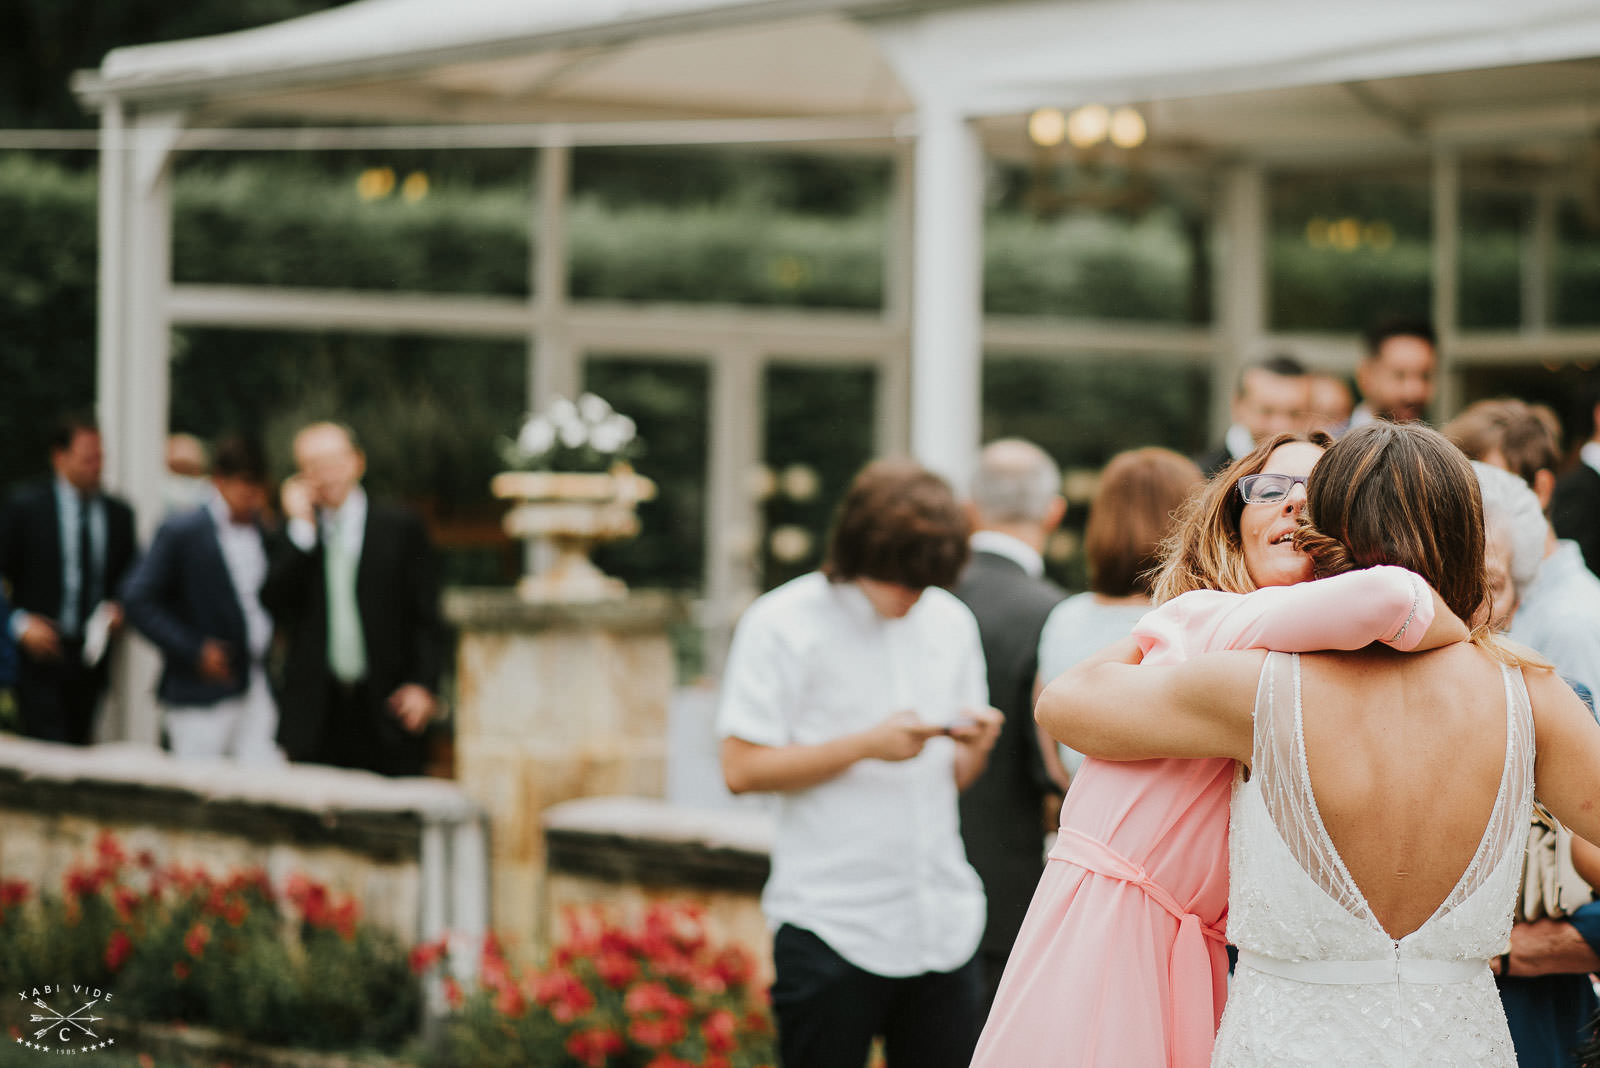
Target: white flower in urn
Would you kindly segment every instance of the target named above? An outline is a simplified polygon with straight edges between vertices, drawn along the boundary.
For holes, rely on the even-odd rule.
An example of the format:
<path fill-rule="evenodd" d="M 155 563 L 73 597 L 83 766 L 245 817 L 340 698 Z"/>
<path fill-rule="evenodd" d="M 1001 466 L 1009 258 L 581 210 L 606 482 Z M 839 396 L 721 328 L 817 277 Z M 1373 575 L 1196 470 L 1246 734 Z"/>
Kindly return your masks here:
<path fill-rule="evenodd" d="M 502 459 L 510 469 L 561 472 L 602 472 L 627 465 L 642 449 L 634 420 L 615 411 L 605 399 L 593 393 L 583 393 L 576 402 L 558 395 L 542 412 L 527 415 L 514 440 L 502 441 Z"/>

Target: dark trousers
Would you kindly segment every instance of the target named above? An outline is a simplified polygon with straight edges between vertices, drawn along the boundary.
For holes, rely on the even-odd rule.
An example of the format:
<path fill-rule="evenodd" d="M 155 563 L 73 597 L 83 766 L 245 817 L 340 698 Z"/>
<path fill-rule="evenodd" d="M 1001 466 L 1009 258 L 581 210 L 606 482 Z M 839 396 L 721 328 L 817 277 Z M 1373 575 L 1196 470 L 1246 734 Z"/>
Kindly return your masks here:
<path fill-rule="evenodd" d="M 82 664 L 80 642 L 62 638 L 63 656 L 56 660 L 37 660 L 24 653 L 19 658 L 15 695 L 21 720 L 21 733 L 28 737 L 83 746 L 91 741 L 96 708 L 107 677 L 104 667 L 88 669 Z"/>
<path fill-rule="evenodd" d="M 408 733 L 387 706 L 387 694 L 380 694 L 365 680 L 352 683 L 342 683 L 330 675 L 328 679 L 327 702 L 320 749 L 313 762 L 371 771 L 390 776 L 420 775 L 424 766 L 425 750 L 422 736 Z"/>
<path fill-rule="evenodd" d="M 872 974 L 846 961 L 812 932 L 784 924 L 774 939 L 775 980 L 771 992 L 783 1068 L 857 1068 L 865 1064 L 873 1038 L 882 1035 L 887 1068 L 967 1068 L 982 1026 L 982 980 L 976 957 L 952 972 L 893 978 Z"/>

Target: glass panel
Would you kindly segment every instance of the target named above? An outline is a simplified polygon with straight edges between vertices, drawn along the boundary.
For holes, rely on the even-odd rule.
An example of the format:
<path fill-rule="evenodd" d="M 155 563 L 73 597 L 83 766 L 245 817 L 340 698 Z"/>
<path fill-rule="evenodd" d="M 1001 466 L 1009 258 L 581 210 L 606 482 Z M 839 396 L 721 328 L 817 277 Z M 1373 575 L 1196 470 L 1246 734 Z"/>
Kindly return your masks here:
<path fill-rule="evenodd" d="M 1078 319 L 1203 324 L 1212 320 L 1207 185 L 1138 169 L 1055 164 L 1048 159 L 1031 167 L 995 167 L 994 204 L 985 229 L 984 306 L 987 314 L 1040 315 Z"/>
<path fill-rule="evenodd" d="M 1600 290 L 1600 199 L 1594 195 L 1595 181 L 1592 174 L 1586 180 L 1587 194 L 1564 199 L 1558 218 L 1556 246 L 1553 258 L 1553 294 L 1552 323 L 1564 326 L 1594 326 L 1600 323 L 1600 302 L 1594 298 Z"/>
<path fill-rule="evenodd" d="M 637 538 L 600 546 L 592 555 L 597 566 L 633 587 L 697 590 L 703 587 L 707 464 L 709 453 L 709 368 L 702 362 L 665 361 L 624 355 L 591 356 L 585 363 L 585 388 L 605 398 L 618 411 L 633 418 L 645 451 L 633 462 L 637 471 L 658 483 L 657 498 L 639 505 L 641 533 Z"/>
<path fill-rule="evenodd" d="M 866 309 L 881 308 L 890 162 L 880 157 L 740 151 L 598 148 L 574 152 L 570 240 L 570 292 L 575 299 L 695 302 Z"/>
<path fill-rule="evenodd" d="M 1547 405 L 1556 413 L 1563 426 L 1562 448 L 1570 459 L 1585 441 L 1592 412 L 1581 410 L 1581 400 L 1588 392 L 1586 386 L 1600 366 L 1600 346 L 1587 358 L 1569 362 L 1552 361 L 1542 364 L 1514 363 L 1480 365 L 1462 369 L 1460 377 L 1462 408 L 1477 400 L 1504 397 L 1514 397 L 1528 402 Z"/>
<path fill-rule="evenodd" d="M 1528 309 L 1523 309 L 1523 273 L 1526 268 L 1526 243 L 1533 205 L 1531 196 L 1506 189 L 1471 188 L 1464 177 L 1461 195 L 1461 226 L 1459 246 L 1459 321 L 1462 329 L 1515 329 L 1530 318 Z"/>
<path fill-rule="evenodd" d="M 1052 576 L 1070 588 L 1083 589 L 1087 579 L 1080 542 L 1096 474 L 1115 453 L 1132 448 L 1157 444 L 1191 456 L 1206 448 L 1210 367 L 1158 356 L 1075 356 L 1065 358 L 989 356 L 984 362 L 982 440 L 1014 435 L 1033 441 L 1052 455 L 1062 467 L 1069 507 L 1061 532 L 1046 554 Z"/>
<path fill-rule="evenodd" d="M 516 296 L 528 293 L 532 154 L 525 150 L 477 150 L 445 152 L 416 151 L 283 153 L 202 153 L 179 156 L 174 189 L 173 273 L 175 281 L 208 284 L 250 284 Z"/>
<path fill-rule="evenodd" d="M 525 398 L 526 348 L 522 343 L 406 336 L 322 334 L 187 329 L 174 333 L 170 428 L 210 439 L 231 432 L 259 434 L 267 444 L 276 477 L 292 472 L 291 437 L 305 423 L 333 419 L 351 426 L 367 455 L 366 487 L 376 496 L 402 499 L 424 515 L 441 550 L 444 584 L 504 584 L 520 574 L 520 551 L 500 529 L 505 505 L 489 496 L 488 481 L 499 468 L 498 442 L 516 432 Z"/>
<path fill-rule="evenodd" d="M 1363 176 L 1278 172 L 1267 176 L 1269 234 L 1268 243 L 1269 325 L 1273 330 L 1359 331 L 1388 315 L 1428 316 L 1431 308 L 1431 201 L 1427 174 L 1382 173 Z"/>
<path fill-rule="evenodd" d="M 761 508 L 763 534 L 759 552 L 762 589 L 768 589 L 814 569 L 822 562 L 833 513 L 851 478 L 874 455 L 876 372 L 873 368 L 768 365 L 763 383 L 768 417 L 762 453 L 771 481 L 758 487 L 765 496 Z"/>

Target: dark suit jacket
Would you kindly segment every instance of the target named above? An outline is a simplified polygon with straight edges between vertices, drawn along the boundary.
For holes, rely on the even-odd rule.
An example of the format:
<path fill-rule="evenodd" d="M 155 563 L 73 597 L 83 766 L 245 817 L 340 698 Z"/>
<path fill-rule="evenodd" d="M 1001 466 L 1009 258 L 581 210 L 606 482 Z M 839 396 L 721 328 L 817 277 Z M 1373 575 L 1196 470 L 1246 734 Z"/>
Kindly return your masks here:
<path fill-rule="evenodd" d="M 63 596 L 61 531 L 54 481 L 48 478 L 22 487 L 0 512 L 0 574 L 10 583 L 10 597 L 13 607 L 57 621 L 61 613 Z M 136 548 L 133 511 L 123 500 L 104 494 L 106 526 L 104 589 L 106 598 L 114 598 L 134 559 Z M 107 661 L 101 660 L 102 676 Z"/>
<path fill-rule="evenodd" d="M 1581 462 L 1558 481 L 1551 498 L 1551 522 L 1558 537 L 1576 541 L 1579 545 L 1585 562 L 1591 571 L 1600 574 L 1600 475 L 1586 463 Z"/>
<path fill-rule="evenodd" d="M 246 691 L 249 675 L 248 634 L 243 610 L 225 563 L 211 510 L 201 507 L 167 519 L 159 529 L 148 553 L 135 565 L 123 586 L 122 597 L 127 619 L 163 652 L 164 669 L 156 692 L 162 700 L 172 705 L 204 706 Z M 208 637 L 228 643 L 232 679 L 220 683 L 205 679 L 196 670 L 201 647 Z"/>
<path fill-rule="evenodd" d="M 403 684 L 416 683 L 437 694 L 444 652 L 443 629 L 439 613 L 437 565 L 424 525 L 414 513 L 370 500 L 357 576 L 357 601 L 366 645 L 369 691 L 380 702 Z M 331 677 L 327 661 L 327 602 L 321 541 L 308 553 L 298 548 L 283 530 L 269 539 L 269 568 L 261 600 L 273 617 L 280 637 L 287 643 L 279 686 L 280 721 L 278 739 L 291 760 L 317 760 L 322 755 Z M 391 736 L 374 738 L 374 745 L 406 744 L 397 723 Z"/>
<path fill-rule="evenodd" d="M 963 793 L 960 803 L 962 833 L 969 859 L 983 881 L 988 902 L 988 921 L 981 946 L 986 953 L 1007 954 L 1012 946 L 1043 869 L 1042 799 L 1052 788 L 1039 754 L 1032 709 L 1039 637 L 1049 612 L 1066 594 L 1048 580 L 1031 578 L 1012 559 L 978 550 L 953 592 L 967 604 L 977 619 L 987 665 L 990 700 L 1006 717 L 983 774 Z"/>

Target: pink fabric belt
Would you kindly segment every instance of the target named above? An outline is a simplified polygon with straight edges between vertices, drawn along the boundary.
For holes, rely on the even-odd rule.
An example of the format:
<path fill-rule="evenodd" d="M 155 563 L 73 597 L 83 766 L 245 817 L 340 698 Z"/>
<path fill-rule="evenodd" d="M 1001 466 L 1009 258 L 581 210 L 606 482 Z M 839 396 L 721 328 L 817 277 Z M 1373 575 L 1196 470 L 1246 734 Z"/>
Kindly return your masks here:
<path fill-rule="evenodd" d="M 1207 1068 L 1215 1037 L 1216 1017 L 1211 956 L 1205 940 L 1226 943 L 1223 929 L 1202 923 L 1199 916 L 1183 908 L 1167 889 L 1154 881 L 1149 874 L 1099 840 L 1064 826 L 1059 831 L 1053 858 L 1082 867 L 1098 875 L 1138 887 L 1154 903 L 1178 920 L 1179 929 L 1169 956 L 1172 1026 L 1167 1035 L 1169 1068 Z"/>

